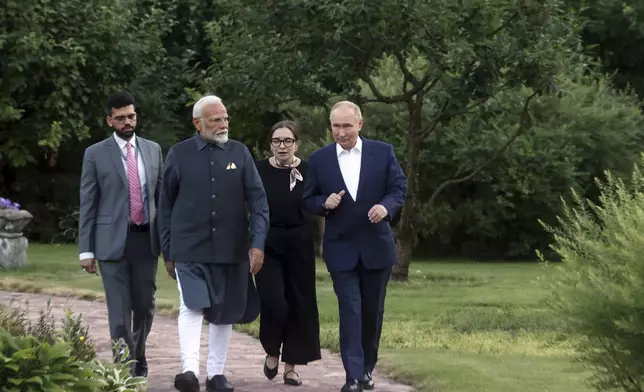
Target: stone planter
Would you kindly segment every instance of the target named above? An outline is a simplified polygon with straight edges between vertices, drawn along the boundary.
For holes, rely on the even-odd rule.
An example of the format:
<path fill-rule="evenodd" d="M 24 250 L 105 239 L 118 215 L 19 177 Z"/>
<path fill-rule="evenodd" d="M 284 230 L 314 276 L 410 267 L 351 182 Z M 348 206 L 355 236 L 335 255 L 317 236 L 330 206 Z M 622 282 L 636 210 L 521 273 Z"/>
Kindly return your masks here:
<path fill-rule="evenodd" d="M 0 269 L 7 268 L 16 268 L 25 266 L 28 262 L 27 256 L 28 242 L 27 238 L 23 234 L 23 230 L 34 217 L 26 210 L 8 209 L 0 209 Z"/>

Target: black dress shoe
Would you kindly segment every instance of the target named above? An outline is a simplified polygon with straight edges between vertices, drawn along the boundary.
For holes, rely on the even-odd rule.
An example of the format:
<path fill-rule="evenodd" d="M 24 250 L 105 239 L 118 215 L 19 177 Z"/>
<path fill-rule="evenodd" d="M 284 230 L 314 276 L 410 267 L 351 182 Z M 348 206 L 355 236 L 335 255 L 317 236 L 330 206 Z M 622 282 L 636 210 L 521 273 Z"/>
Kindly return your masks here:
<path fill-rule="evenodd" d="M 268 362 L 267 362 L 269 357 L 267 356 L 264 363 L 263 370 L 264 373 L 267 378 L 267 379 L 271 380 L 276 377 L 278 373 L 278 369 L 279 365 L 278 365 L 274 368 L 272 368 L 268 367 Z"/>
<path fill-rule="evenodd" d="M 199 381 L 195 374 L 191 371 L 175 375 L 174 386 L 179 392 L 200 392 L 200 388 Z"/>
<path fill-rule="evenodd" d="M 147 378 L 148 374 L 148 369 L 147 365 L 141 365 L 137 363 L 135 366 L 135 376 L 138 377 L 142 377 Z"/>
<path fill-rule="evenodd" d="M 351 380 L 346 382 L 344 386 L 342 387 L 341 392 L 362 392 L 362 387 L 358 380 Z"/>
<path fill-rule="evenodd" d="M 224 375 L 216 375 L 211 379 L 207 379 L 207 392 L 234 392 L 234 388 L 232 384 L 228 381 Z"/>
<path fill-rule="evenodd" d="M 375 388 L 375 384 L 372 377 L 371 373 L 366 373 L 359 379 L 359 383 L 361 384 L 363 390 L 372 390 Z"/>

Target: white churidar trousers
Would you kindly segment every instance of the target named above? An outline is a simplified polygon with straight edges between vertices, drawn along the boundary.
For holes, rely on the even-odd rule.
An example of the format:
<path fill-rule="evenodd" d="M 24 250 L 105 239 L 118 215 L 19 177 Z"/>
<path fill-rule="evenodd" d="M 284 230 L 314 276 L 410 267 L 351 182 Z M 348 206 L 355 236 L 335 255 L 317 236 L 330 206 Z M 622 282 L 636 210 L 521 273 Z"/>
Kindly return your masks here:
<path fill-rule="evenodd" d="M 201 310 L 192 310 L 187 307 L 184 302 L 179 278 L 177 273 L 177 281 L 180 299 L 180 307 L 178 319 L 178 328 L 182 373 L 192 371 L 198 378 L 200 367 L 200 349 L 202 325 L 204 316 Z M 232 332 L 232 324 L 226 325 L 221 325 L 209 324 L 209 330 L 207 368 L 207 372 L 208 378 L 223 374 L 230 339 Z"/>

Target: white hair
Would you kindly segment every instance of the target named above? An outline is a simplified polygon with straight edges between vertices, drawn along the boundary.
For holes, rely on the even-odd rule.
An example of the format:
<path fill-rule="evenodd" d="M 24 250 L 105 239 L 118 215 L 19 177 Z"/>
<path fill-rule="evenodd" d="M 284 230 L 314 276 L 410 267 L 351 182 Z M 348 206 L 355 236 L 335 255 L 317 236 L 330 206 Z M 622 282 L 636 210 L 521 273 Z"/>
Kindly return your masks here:
<path fill-rule="evenodd" d="M 336 109 L 340 107 L 349 107 L 353 109 L 355 113 L 356 117 L 358 121 L 362 120 L 362 115 L 360 107 L 356 104 L 350 101 L 340 101 L 335 104 L 334 104 L 329 113 L 331 113 Z"/>
<path fill-rule="evenodd" d="M 193 107 L 193 115 L 192 113 L 193 118 L 198 118 L 203 116 L 203 110 L 206 105 L 215 104 L 222 104 L 222 99 L 214 95 L 209 95 L 203 97 L 196 102 Z"/>

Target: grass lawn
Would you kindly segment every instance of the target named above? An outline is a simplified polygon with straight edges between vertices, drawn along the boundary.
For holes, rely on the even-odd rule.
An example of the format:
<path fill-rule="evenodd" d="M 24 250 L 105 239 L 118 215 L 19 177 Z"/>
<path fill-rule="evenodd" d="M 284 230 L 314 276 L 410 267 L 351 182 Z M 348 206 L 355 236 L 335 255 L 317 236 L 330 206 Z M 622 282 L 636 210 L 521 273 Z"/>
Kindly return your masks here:
<path fill-rule="evenodd" d="M 548 293 L 543 282 L 548 271 L 536 264 L 449 262 L 417 262 L 412 265 L 409 283 L 391 283 L 388 290 L 379 369 L 404 382 L 410 382 L 421 391 L 442 392 L 571 392 L 592 391 L 585 383 L 588 373 L 573 362 L 571 344 L 557 333 L 558 327 L 547 314 L 543 302 Z M 102 294 L 101 278 L 80 271 L 76 246 L 45 245 L 31 244 L 30 249 L 30 266 L 20 270 L 1 271 L 0 290 L 73 294 L 87 298 L 100 298 Z M 337 351 L 338 337 L 337 304 L 324 264 L 318 266 L 318 299 L 321 321 L 321 339 L 324 347 Z M 178 301 L 175 282 L 168 277 L 160 263 L 157 299 L 161 314 L 175 314 Z M 256 335 L 258 324 L 254 323 L 240 329 Z"/>

